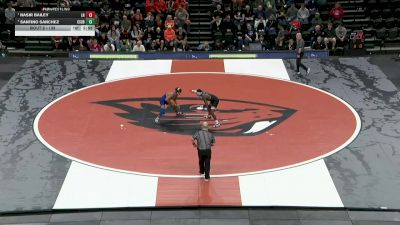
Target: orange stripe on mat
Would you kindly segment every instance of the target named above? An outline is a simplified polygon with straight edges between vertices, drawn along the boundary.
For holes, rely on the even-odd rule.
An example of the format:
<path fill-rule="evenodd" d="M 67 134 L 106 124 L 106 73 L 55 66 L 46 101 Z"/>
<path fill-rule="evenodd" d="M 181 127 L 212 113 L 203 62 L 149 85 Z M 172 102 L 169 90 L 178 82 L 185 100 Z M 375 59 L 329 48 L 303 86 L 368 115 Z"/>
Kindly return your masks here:
<path fill-rule="evenodd" d="M 209 182 L 205 182 L 204 179 L 198 178 L 159 178 L 158 183 L 158 189 L 157 193 L 156 206 L 211 206 L 209 205 L 218 206 L 241 206 L 241 198 L 238 177 L 226 177 L 224 178 L 212 178 Z"/>
<path fill-rule="evenodd" d="M 215 60 L 215 59 L 211 60 L 205 59 L 207 60 L 173 60 L 172 63 L 171 72 L 225 72 L 224 65 L 224 60 L 222 59 Z"/>

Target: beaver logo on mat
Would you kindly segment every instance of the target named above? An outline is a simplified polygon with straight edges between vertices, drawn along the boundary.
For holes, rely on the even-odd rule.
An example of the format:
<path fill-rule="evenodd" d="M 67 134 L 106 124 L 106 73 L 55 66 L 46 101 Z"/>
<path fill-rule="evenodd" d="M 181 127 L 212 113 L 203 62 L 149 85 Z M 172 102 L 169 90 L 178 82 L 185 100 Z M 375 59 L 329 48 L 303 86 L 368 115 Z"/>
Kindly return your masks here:
<path fill-rule="evenodd" d="M 194 104 L 200 102 L 195 98 L 179 98 L 181 110 L 186 115 L 182 117 L 177 117 L 171 109 L 167 110 L 167 114 L 162 119 L 160 124 L 155 124 L 154 119 L 158 114 L 160 107 L 158 103 L 160 98 L 133 98 L 131 99 L 121 99 L 101 101 L 95 103 L 112 107 L 116 109 L 115 115 L 128 120 L 130 124 L 147 128 L 157 129 L 161 131 L 178 134 L 191 135 L 199 128 L 199 122 L 206 120 L 207 111 L 200 109 L 198 104 Z M 292 116 L 297 110 L 285 107 L 262 103 L 237 100 L 221 99 L 220 106 L 216 114 L 222 126 L 212 131 L 218 136 L 251 136 L 263 133 L 277 126 Z"/>

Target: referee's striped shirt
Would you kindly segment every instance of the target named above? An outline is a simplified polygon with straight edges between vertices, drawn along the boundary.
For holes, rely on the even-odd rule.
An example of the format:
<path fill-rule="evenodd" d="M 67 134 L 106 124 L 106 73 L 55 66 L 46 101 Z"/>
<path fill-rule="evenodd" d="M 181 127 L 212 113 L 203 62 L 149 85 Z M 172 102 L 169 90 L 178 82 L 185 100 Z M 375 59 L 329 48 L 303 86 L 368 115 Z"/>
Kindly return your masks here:
<path fill-rule="evenodd" d="M 207 130 L 199 130 L 193 135 L 193 139 L 197 140 L 197 148 L 200 150 L 206 150 L 211 149 L 211 147 L 215 142 L 215 140 L 214 135 Z"/>

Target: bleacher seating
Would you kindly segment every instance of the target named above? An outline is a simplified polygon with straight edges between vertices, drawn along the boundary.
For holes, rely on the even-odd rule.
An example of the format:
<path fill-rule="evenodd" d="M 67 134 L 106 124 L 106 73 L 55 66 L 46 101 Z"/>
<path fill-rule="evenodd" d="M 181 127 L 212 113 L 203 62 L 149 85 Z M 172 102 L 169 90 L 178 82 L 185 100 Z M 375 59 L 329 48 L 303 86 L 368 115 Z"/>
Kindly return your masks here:
<path fill-rule="evenodd" d="M 370 53 L 377 52 L 384 52 L 393 51 L 400 52 L 400 35 L 399 31 L 400 25 L 400 0 L 340 0 L 339 2 L 342 6 L 344 10 L 344 16 L 340 22 L 341 22 L 347 30 L 347 39 L 352 31 L 357 30 L 362 30 L 366 41 L 362 43 L 365 50 Z M 223 37 L 217 33 L 213 33 L 211 29 L 211 13 L 214 9 L 210 0 L 189 0 L 189 6 L 188 11 L 190 15 L 190 31 L 188 34 L 188 42 L 192 50 L 196 50 L 198 46 L 206 41 L 213 46 L 215 36 Z M 13 48 L 23 48 L 27 51 L 51 51 L 52 47 L 51 38 L 21 38 L 15 37 L 7 31 L 0 28 L 1 32 L 0 37 L 3 43 Z M 326 4 L 318 8 L 325 25 L 330 19 L 329 11 L 335 3 L 335 0 L 327 0 Z M 306 42 L 306 45 L 310 46 L 311 33 L 308 29 L 311 25 L 303 25 L 301 32 Z M 57 6 L 57 1 L 51 0 L 39 0 L 35 3 L 39 6 L 53 7 Z M 287 32 L 286 39 L 295 37 L 297 30 L 289 30 L 286 26 Z M 340 54 L 345 53 L 347 48 L 352 48 L 346 45 L 342 50 L 341 46 L 337 49 Z M 276 37 L 277 33 L 275 30 L 266 32 L 266 36 L 271 38 L 272 32 Z M 225 5 L 231 3 L 230 1 L 221 0 Z M 300 5 L 300 1 L 295 1 L 298 9 Z M 260 49 L 254 45 L 249 49 Z M 339 22 L 334 20 L 336 27 Z"/>

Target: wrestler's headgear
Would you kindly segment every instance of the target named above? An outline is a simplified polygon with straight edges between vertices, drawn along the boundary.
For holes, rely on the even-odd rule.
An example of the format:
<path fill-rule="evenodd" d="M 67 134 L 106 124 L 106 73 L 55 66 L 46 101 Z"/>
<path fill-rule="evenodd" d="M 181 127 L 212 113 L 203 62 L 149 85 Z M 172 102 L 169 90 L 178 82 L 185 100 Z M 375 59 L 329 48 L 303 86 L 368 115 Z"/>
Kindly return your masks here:
<path fill-rule="evenodd" d="M 183 91 L 182 90 L 180 87 L 176 87 L 175 89 L 176 93 L 180 93 L 179 94 Z"/>
<path fill-rule="evenodd" d="M 201 89 L 197 89 L 196 92 L 197 95 L 200 96 L 204 93 L 203 92 Z"/>

